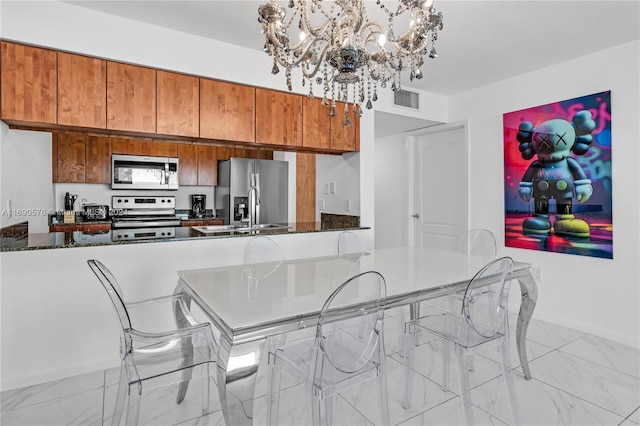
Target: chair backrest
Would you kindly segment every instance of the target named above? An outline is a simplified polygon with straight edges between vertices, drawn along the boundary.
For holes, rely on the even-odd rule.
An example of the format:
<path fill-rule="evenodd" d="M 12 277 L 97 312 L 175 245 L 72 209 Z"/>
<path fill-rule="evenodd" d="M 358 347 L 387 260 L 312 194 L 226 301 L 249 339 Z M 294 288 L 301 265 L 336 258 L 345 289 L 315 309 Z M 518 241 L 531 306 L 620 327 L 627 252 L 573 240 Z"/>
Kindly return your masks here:
<path fill-rule="evenodd" d="M 468 285 L 463 298 L 462 314 L 465 320 L 460 322 L 460 326 L 458 330 L 458 337 L 462 343 L 470 343 L 479 339 L 489 339 L 497 337 L 507 332 L 504 328 L 511 280 L 511 273 L 513 269 L 513 260 L 509 257 L 503 257 L 490 262 L 475 275 Z"/>
<path fill-rule="evenodd" d="M 472 229 L 458 238 L 457 250 L 470 256 L 470 262 L 479 267 L 484 265 L 497 257 L 497 244 L 495 236 L 491 231 L 484 229 Z"/>
<path fill-rule="evenodd" d="M 363 250 L 362 244 L 360 239 L 355 233 L 348 231 L 344 231 L 339 234 L 337 246 L 338 245 L 337 253 L 340 254 L 355 253 L 362 252 Z"/>
<path fill-rule="evenodd" d="M 248 241 L 245 251 L 245 263 L 257 263 L 281 261 L 284 259 L 284 255 L 278 244 L 270 238 L 265 236 L 256 236 Z"/>
<path fill-rule="evenodd" d="M 127 330 L 132 330 L 131 320 L 125 304 L 121 289 L 113 275 L 107 267 L 97 260 L 92 259 L 87 261 L 89 266 L 99 280 L 109 296 L 117 316 L 121 325 L 120 341 L 121 345 L 120 349 L 122 360 L 125 356 L 130 350 L 131 341 L 126 336 Z"/>
<path fill-rule="evenodd" d="M 330 364 L 336 369 L 345 373 L 354 373 L 361 369 L 371 360 L 379 362 L 381 340 L 386 292 L 386 284 L 382 275 L 374 271 L 367 271 L 352 277 L 342 284 L 329 296 L 320 313 L 316 331 L 316 359 L 314 373 L 314 383 L 325 379 L 324 374 L 332 369 L 326 369 L 326 363 Z"/>

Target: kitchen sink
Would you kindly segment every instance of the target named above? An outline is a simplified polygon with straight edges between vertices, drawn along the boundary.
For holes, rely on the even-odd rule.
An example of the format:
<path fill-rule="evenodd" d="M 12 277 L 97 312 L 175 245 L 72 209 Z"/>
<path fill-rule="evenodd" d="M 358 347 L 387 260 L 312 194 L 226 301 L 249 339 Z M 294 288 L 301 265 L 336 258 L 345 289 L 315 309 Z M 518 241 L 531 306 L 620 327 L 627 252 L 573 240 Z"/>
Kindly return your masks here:
<path fill-rule="evenodd" d="M 202 233 L 208 234 L 225 233 L 241 233 L 265 231 L 276 230 L 285 230 L 289 228 L 287 225 L 277 224 L 257 224 L 252 226 L 240 225 L 223 225 L 201 226 L 194 226 L 192 228 Z"/>

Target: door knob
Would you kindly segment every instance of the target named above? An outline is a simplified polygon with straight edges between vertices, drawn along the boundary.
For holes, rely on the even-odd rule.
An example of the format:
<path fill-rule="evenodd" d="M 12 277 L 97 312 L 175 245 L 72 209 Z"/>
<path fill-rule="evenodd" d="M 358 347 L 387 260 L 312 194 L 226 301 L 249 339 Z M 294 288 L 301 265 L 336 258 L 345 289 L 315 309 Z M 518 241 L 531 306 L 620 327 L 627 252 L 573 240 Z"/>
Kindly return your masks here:
<path fill-rule="evenodd" d="M 420 214 L 416 213 L 417 214 L 413 214 L 412 217 L 417 219 L 420 218 Z"/>

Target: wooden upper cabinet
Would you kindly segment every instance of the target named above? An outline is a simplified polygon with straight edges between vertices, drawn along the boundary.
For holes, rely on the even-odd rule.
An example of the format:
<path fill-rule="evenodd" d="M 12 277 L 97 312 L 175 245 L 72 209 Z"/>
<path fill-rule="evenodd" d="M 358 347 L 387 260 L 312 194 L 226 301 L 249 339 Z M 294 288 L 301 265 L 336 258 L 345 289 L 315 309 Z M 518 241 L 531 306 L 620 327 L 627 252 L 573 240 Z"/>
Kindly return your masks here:
<path fill-rule="evenodd" d="M 178 157 L 178 144 L 173 142 L 155 141 L 148 141 L 146 144 L 146 148 L 145 155 L 153 156 L 166 157 Z"/>
<path fill-rule="evenodd" d="M 218 175 L 217 168 L 217 154 L 215 146 L 205 145 L 198 145 L 198 185 L 204 186 L 213 185 L 217 185 L 217 179 Z"/>
<path fill-rule="evenodd" d="M 156 69 L 107 61 L 107 129 L 151 133 L 156 133 Z"/>
<path fill-rule="evenodd" d="M 162 134 L 192 137 L 198 137 L 199 133 L 199 78 L 187 75 L 157 70 L 157 133 Z"/>
<path fill-rule="evenodd" d="M 330 119 L 331 123 L 331 149 L 345 151 L 359 151 L 360 125 L 360 120 L 358 112 L 353 110 L 352 104 L 348 104 L 348 115 L 351 121 L 350 126 L 345 126 L 342 124 L 345 116 L 345 104 L 341 102 L 336 102 L 336 115 Z"/>
<path fill-rule="evenodd" d="M 247 149 L 241 147 L 227 146 L 217 146 L 217 157 L 218 161 L 224 161 L 228 160 L 232 157 L 239 158 L 243 158 L 247 157 Z"/>
<path fill-rule="evenodd" d="M 81 183 L 85 183 L 85 136 L 80 134 L 69 134 L 61 133 L 57 135 L 57 155 L 55 159 L 57 160 L 57 173 L 56 182 Z"/>
<path fill-rule="evenodd" d="M 256 91 L 256 142 L 268 144 L 289 146 L 294 147 L 302 147 L 302 96 L 283 92 L 257 88 Z"/>
<path fill-rule="evenodd" d="M 85 142 L 85 183 L 94 183 L 111 184 L 111 139 L 107 137 L 97 136 L 87 136 Z"/>
<path fill-rule="evenodd" d="M 58 124 L 66 125 L 105 129 L 107 112 L 106 105 L 106 60 L 78 55 L 58 52 L 58 96 L 57 100 L 58 118 Z"/>
<path fill-rule="evenodd" d="M 256 137 L 255 104 L 256 89 L 253 87 L 200 78 L 200 137 L 209 139 L 228 140 L 244 142 L 254 142 Z"/>
<path fill-rule="evenodd" d="M 178 154 L 179 164 L 178 173 L 179 171 L 178 179 L 179 186 L 193 186 L 198 185 L 198 145 L 178 144 L 177 148 Z"/>
<path fill-rule="evenodd" d="M 12 120 L 56 124 L 57 75 L 55 51 L 3 41 L 0 44 L 0 54 L 1 100 L 0 115 L 3 120 Z"/>
<path fill-rule="evenodd" d="M 311 148 L 328 149 L 331 147 L 331 133 L 330 108 L 322 105 L 322 98 L 313 98 L 303 97 L 303 146 Z"/>
<path fill-rule="evenodd" d="M 147 141 L 143 140 L 132 139 L 116 138 L 112 138 L 112 153 L 115 154 L 143 155 L 147 155 Z"/>

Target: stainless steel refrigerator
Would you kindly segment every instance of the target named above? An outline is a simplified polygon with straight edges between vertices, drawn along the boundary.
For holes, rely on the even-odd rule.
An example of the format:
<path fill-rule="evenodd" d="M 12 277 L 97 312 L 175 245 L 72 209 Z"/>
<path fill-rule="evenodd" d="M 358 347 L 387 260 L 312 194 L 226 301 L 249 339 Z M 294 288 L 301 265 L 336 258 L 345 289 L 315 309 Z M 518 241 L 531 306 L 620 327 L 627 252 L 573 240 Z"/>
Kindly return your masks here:
<path fill-rule="evenodd" d="M 243 224 L 248 224 L 250 219 L 255 223 L 261 224 L 272 223 L 288 223 L 288 181 L 289 163 L 285 161 L 241 158 L 230 158 L 232 159 L 218 163 L 218 184 L 215 199 L 217 214 L 223 217 L 226 224 L 238 225 Z"/>

